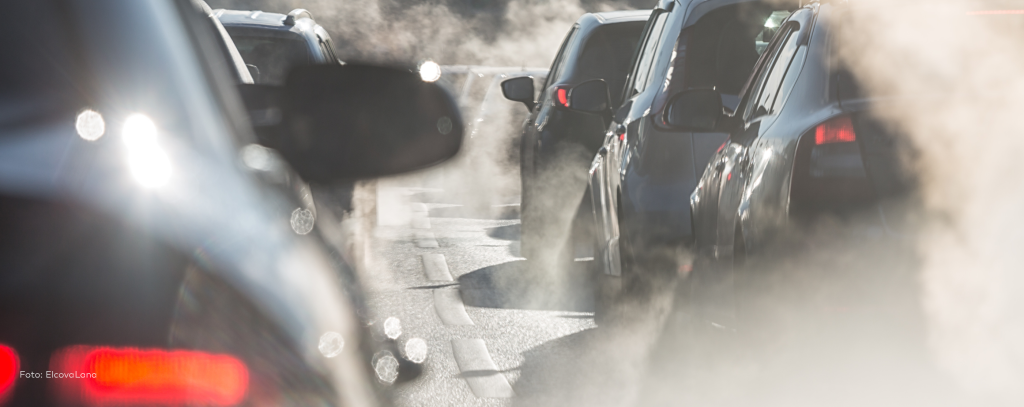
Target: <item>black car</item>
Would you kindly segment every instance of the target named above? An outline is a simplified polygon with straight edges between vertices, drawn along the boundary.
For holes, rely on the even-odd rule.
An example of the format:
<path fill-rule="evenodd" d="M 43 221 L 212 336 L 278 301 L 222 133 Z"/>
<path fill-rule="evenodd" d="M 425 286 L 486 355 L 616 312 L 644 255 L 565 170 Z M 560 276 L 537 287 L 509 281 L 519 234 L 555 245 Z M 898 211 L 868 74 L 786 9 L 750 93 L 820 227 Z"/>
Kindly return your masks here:
<path fill-rule="evenodd" d="M 602 277 L 624 288 L 625 295 L 644 291 L 636 284 L 646 280 L 648 273 L 674 273 L 678 248 L 691 243 L 693 234 L 687 199 L 696 186 L 700 170 L 728 136 L 716 130 L 694 131 L 668 124 L 669 101 L 689 89 L 717 89 L 722 97 L 708 106 L 692 105 L 682 109 L 735 108 L 740 90 L 778 22 L 790 12 L 776 2 L 714 0 L 708 1 L 664 0 L 654 9 L 648 22 L 630 74 L 623 90 L 624 101 L 620 106 L 606 96 L 614 86 L 594 80 L 569 89 L 568 102 L 570 109 L 603 115 L 613 122 L 590 167 L 589 200 L 584 200 L 578 213 L 593 214 L 595 225 L 595 260 L 601 265 Z M 601 299 L 599 310 L 619 295 L 613 291 Z M 590 221 L 589 216 L 580 216 L 578 222 Z"/>
<path fill-rule="evenodd" d="M 422 82 L 413 70 L 362 66 L 317 66 L 297 68 L 283 87 L 236 84 L 216 32 L 195 1 L 126 2 L 118 0 L 38 1 L 10 3 L 6 10 L 21 17 L 1 26 L 6 63 L 0 66 L 0 286 L 0 400 L 16 406 L 77 405 L 382 405 L 371 364 L 373 347 L 359 317 L 342 281 L 349 272 L 318 234 L 303 234 L 309 223 L 295 222 L 277 209 L 290 199 L 258 174 L 269 169 L 265 155 L 247 153 L 256 141 L 238 88 L 256 87 L 245 94 L 278 102 L 281 156 L 305 179 L 318 182 L 420 168 L 454 155 L 463 131 L 455 102 L 435 85 Z M 355 123 L 380 137 L 333 137 L 340 123 Z M 450 122 L 443 133 L 436 129 L 437 120 Z"/>
<path fill-rule="evenodd" d="M 606 81 L 614 91 L 611 95 L 613 102 L 620 100 L 619 91 L 629 71 L 629 63 L 650 10 L 585 14 L 577 20 L 565 38 L 552 64 L 539 96 L 535 100 L 534 81 L 529 77 L 511 78 L 502 83 L 502 91 L 506 98 L 524 103 L 531 113 L 523 128 L 520 153 L 522 186 L 521 211 L 521 255 L 533 260 L 543 253 L 560 253 L 566 231 L 586 186 L 584 175 L 588 163 L 600 146 L 607 123 L 602 118 L 568 110 L 568 91 L 573 86 L 594 79 Z"/>
<path fill-rule="evenodd" d="M 317 64 L 337 64 L 342 62 L 335 54 L 334 44 L 329 34 L 313 18 L 312 14 L 304 9 L 295 9 L 286 15 L 259 11 L 250 11 L 217 9 L 213 12 L 227 30 L 246 64 L 253 66 L 253 76 L 256 83 L 265 84 L 279 84 L 283 83 L 290 68 L 298 65 Z"/>
<path fill-rule="evenodd" d="M 742 94 L 739 108 L 727 115 L 715 110 L 672 111 L 672 106 L 683 106 L 717 98 L 717 91 L 704 89 L 683 93 L 671 102 L 667 120 L 694 131 L 716 129 L 729 132 L 728 141 L 714 154 L 690 200 L 695 223 L 697 260 L 691 282 L 703 320 L 734 328 L 738 317 L 732 308 L 736 266 L 753 253 L 762 253 L 776 245 L 784 230 L 827 216 L 839 219 L 858 215 L 857 227 L 869 226 L 882 232 L 879 236 L 893 236 L 896 216 L 878 203 L 904 197 L 914 190 L 915 178 L 901 160 L 910 151 L 906 141 L 871 117 L 869 109 L 882 99 L 865 97 L 850 72 L 837 62 L 834 30 L 845 6 L 826 3 L 813 3 L 798 10 L 780 25 L 780 30 L 757 65 Z"/>

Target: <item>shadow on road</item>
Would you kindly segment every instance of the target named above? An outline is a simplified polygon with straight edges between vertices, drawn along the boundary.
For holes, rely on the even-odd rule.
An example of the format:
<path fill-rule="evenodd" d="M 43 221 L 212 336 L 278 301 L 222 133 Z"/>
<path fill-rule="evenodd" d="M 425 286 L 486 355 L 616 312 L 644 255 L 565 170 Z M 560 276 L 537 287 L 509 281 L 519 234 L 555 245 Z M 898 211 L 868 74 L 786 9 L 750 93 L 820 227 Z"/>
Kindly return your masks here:
<path fill-rule="evenodd" d="M 521 228 L 521 224 L 516 224 L 510 225 L 486 229 L 487 236 L 497 239 L 513 241 L 518 241 L 520 238 Z"/>
<path fill-rule="evenodd" d="M 530 269 L 528 260 L 518 260 L 483 268 L 463 275 L 458 279 L 463 302 L 469 306 L 493 308 L 589 312 L 593 310 L 593 296 L 592 279 L 588 278 L 583 267 L 571 267 L 557 278 L 541 277 Z"/>

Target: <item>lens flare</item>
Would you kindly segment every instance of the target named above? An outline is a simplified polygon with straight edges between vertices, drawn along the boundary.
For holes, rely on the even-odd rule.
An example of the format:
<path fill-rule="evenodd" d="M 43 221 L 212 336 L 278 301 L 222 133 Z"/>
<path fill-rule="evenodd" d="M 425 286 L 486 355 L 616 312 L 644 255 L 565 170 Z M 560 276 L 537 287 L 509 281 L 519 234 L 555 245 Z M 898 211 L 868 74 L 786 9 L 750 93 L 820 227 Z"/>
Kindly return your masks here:
<path fill-rule="evenodd" d="M 384 322 L 384 332 L 387 337 L 391 339 L 396 339 L 403 333 L 401 323 L 399 319 L 394 317 L 388 317 Z"/>
<path fill-rule="evenodd" d="M 379 380 L 384 383 L 389 384 L 394 383 L 398 376 L 399 372 L 399 362 L 390 351 L 382 351 L 375 354 L 372 360 L 372 364 L 375 372 Z"/>
<path fill-rule="evenodd" d="M 133 114 L 127 118 L 124 124 L 122 134 L 127 150 L 127 158 L 129 170 L 138 183 L 145 187 L 154 188 L 165 185 L 171 177 L 171 164 L 168 156 L 158 143 L 158 132 L 156 126 L 150 118 L 141 114 Z"/>
<path fill-rule="evenodd" d="M 323 356 L 329 358 L 333 358 L 341 354 L 345 344 L 345 342 L 341 334 L 329 331 L 323 334 L 320 338 L 318 348 Z"/>
<path fill-rule="evenodd" d="M 422 80 L 426 82 L 432 82 L 436 81 L 440 78 L 442 73 L 440 66 L 436 63 L 429 60 L 422 63 L 419 68 L 419 72 Z"/>
<path fill-rule="evenodd" d="M 81 138 L 90 141 L 96 141 L 104 135 L 105 131 L 105 122 L 101 114 L 90 109 L 86 109 L 78 114 L 76 120 L 76 131 Z"/>
<path fill-rule="evenodd" d="M 312 211 L 308 209 L 297 208 L 291 213 L 290 222 L 291 227 L 296 234 L 305 235 L 311 232 L 315 223 L 315 217 Z"/>
<path fill-rule="evenodd" d="M 406 342 L 404 348 L 405 358 L 414 363 L 420 364 L 424 362 L 427 357 L 428 351 L 428 346 L 424 340 L 420 338 L 413 338 Z"/>

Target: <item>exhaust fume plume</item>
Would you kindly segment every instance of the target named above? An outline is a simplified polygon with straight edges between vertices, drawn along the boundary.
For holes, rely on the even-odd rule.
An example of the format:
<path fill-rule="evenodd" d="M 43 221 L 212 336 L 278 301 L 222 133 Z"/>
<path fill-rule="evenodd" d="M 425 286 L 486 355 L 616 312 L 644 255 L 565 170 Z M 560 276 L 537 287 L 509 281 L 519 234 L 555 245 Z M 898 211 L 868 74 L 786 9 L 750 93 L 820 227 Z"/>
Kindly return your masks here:
<path fill-rule="evenodd" d="M 1024 1 L 930 1 L 906 0 L 898 2 L 862 2 L 850 12 L 840 55 L 864 86 L 879 94 L 911 96 L 875 112 L 878 117 L 912 141 L 917 152 L 916 171 L 922 174 L 920 192 L 927 220 L 919 235 L 916 250 L 922 261 L 920 275 L 929 349 L 945 372 L 974 397 L 993 403 L 1002 402 L 1019 405 L 1024 399 L 1024 276 L 1021 258 L 1024 193 L 1016 181 L 1024 139 L 1019 118 L 1024 108 L 1024 74 L 1024 49 L 1019 44 L 1024 35 Z"/>

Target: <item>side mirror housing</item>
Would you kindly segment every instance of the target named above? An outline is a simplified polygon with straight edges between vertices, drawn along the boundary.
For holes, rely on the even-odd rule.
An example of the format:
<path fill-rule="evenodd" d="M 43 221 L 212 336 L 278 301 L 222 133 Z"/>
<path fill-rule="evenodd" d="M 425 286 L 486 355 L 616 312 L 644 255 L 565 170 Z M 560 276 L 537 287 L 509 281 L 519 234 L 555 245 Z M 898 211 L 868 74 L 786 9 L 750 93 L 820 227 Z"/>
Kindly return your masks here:
<path fill-rule="evenodd" d="M 535 101 L 534 80 L 532 76 L 524 76 L 507 79 L 501 83 L 502 92 L 505 98 L 509 100 L 524 103 L 530 111 L 535 107 Z"/>
<path fill-rule="evenodd" d="M 290 72 L 285 86 L 241 85 L 242 95 L 261 143 L 278 150 L 302 178 L 311 183 L 323 183 L 349 179 L 384 176 L 425 168 L 454 156 L 460 148 L 463 134 L 463 125 L 458 108 L 453 99 L 437 84 L 422 81 L 418 73 L 408 70 L 349 64 L 345 65 L 313 65 L 297 67 Z"/>
<path fill-rule="evenodd" d="M 675 129 L 687 131 L 706 132 L 719 131 L 726 122 L 722 103 L 721 96 L 718 91 L 711 89 L 692 89 L 674 96 L 669 102 L 664 114 L 664 122 Z"/>
<path fill-rule="evenodd" d="M 594 79 L 580 84 L 571 88 L 568 97 L 568 108 L 572 110 L 586 113 L 604 115 L 609 115 L 611 108 L 611 102 L 609 90 L 606 82 L 601 79 Z"/>

